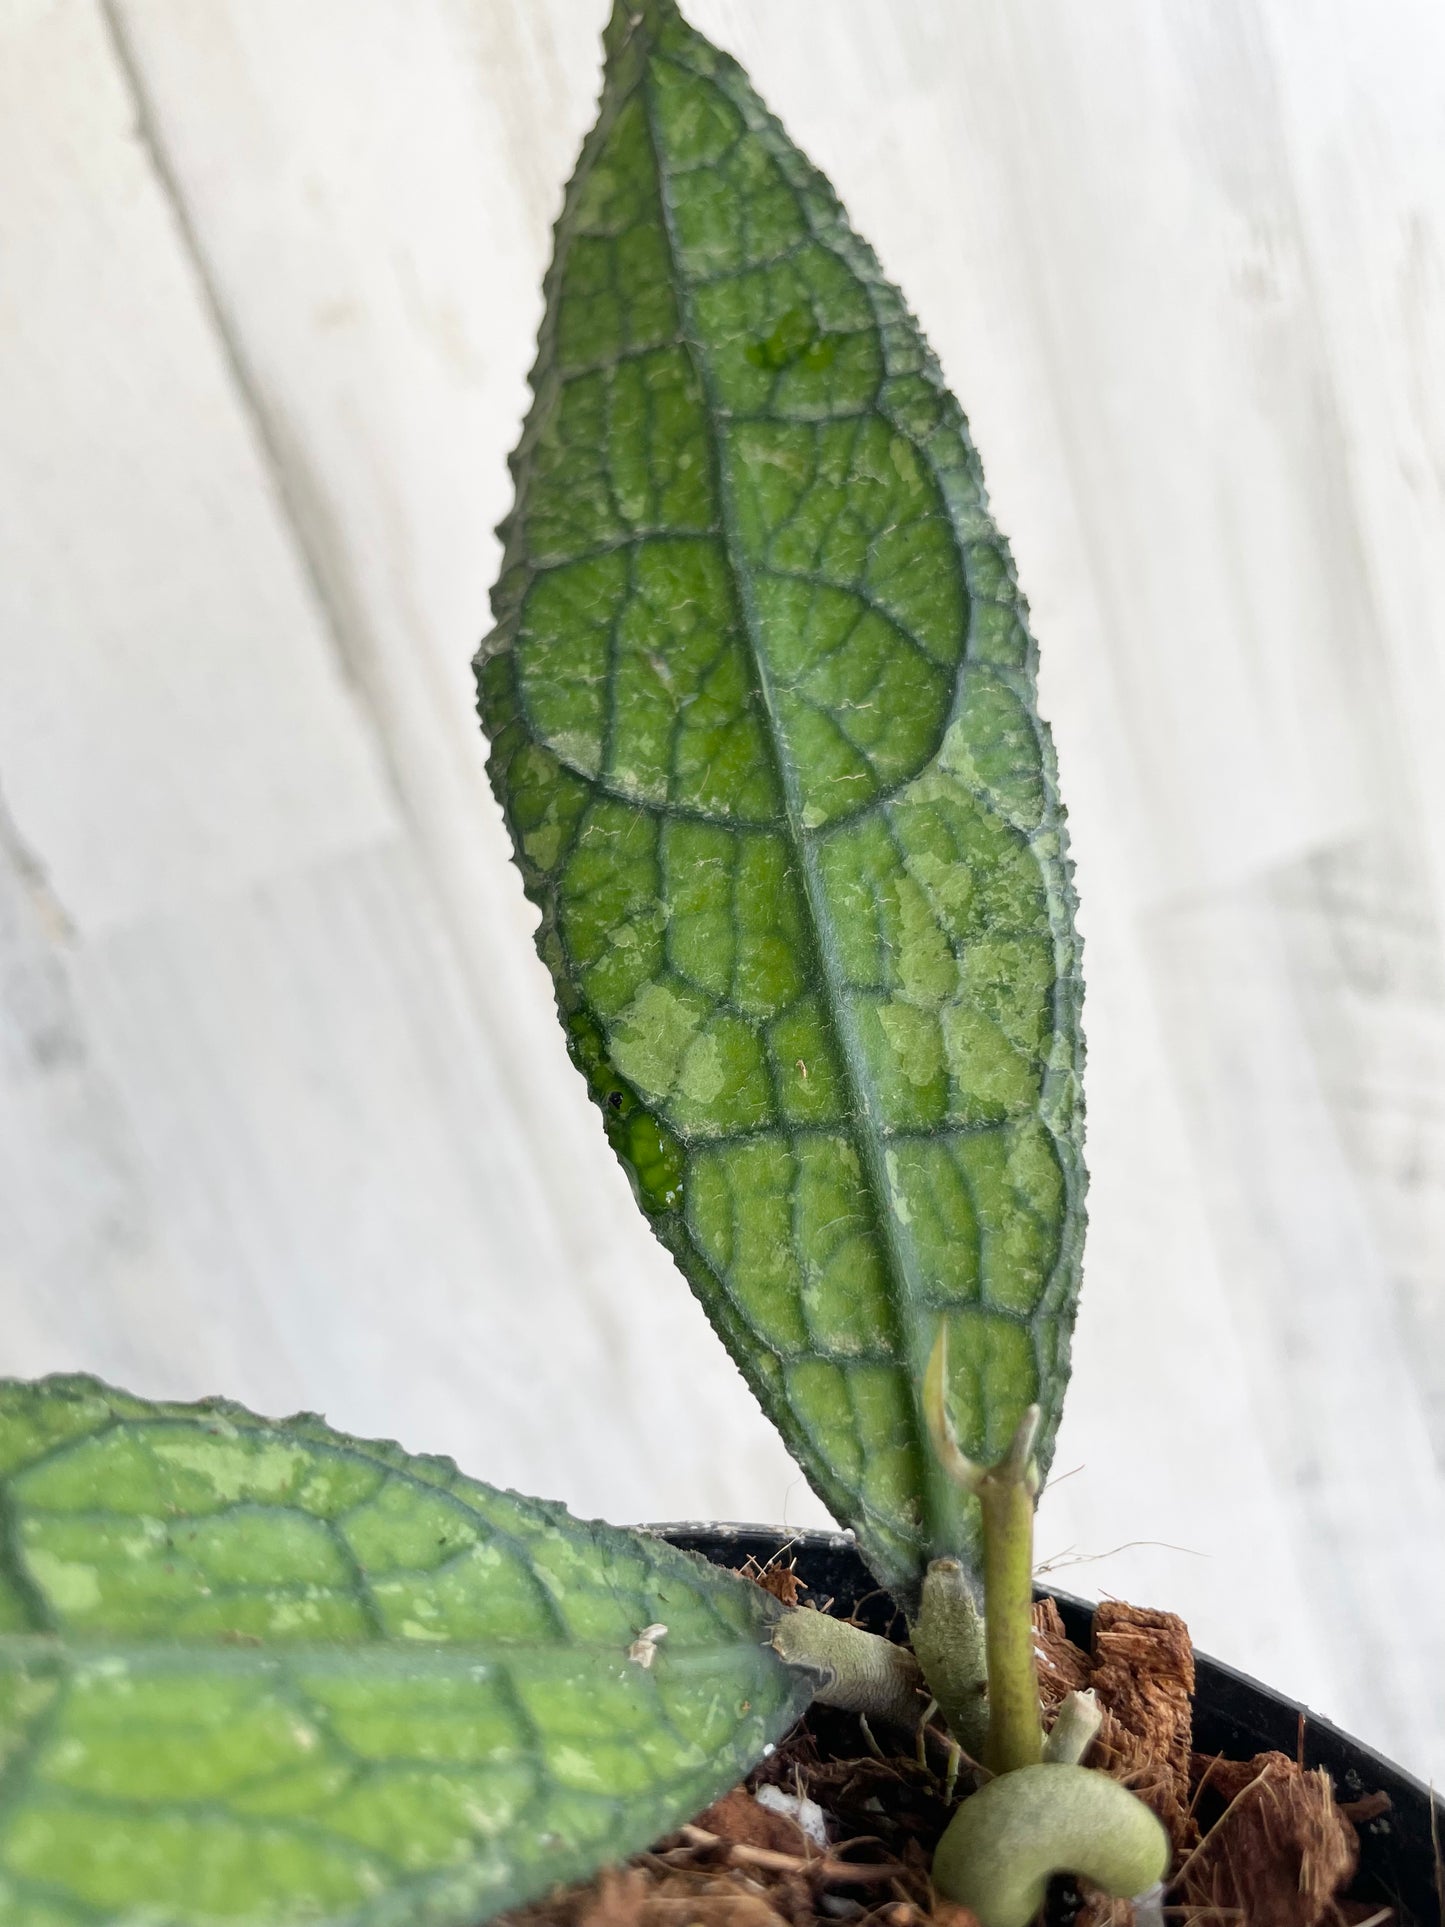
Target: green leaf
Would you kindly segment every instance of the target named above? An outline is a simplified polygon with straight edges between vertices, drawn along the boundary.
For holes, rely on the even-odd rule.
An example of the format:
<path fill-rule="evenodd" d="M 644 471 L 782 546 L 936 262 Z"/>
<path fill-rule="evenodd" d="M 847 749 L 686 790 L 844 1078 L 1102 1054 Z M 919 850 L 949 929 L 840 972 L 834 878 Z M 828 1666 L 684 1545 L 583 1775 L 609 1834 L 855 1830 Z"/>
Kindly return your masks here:
<path fill-rule="evenodd" d="M 505 810 L 572 1046 L 642 1203 L 761 1400 L 835 1515 L 854 1526 L 879 1577 L 908 1592 L 928 1555 L 976 1552 L 976 1504 L 942 1479 L 924 1445 L 921 1380 L 940 1316 L 951 1326 L 951 1411 L 966 1451 L 985 1461 L 1002 1453 L 1026 1404 L 1041 1402 L 1046 1465 L 1067 1372 L 1083 1227 L 1078 949 L 1053 753 L 1035 704 L 1035 654 L 1008 551 L 993 524 L 966 425 L 913 321 L 821 178 L 766 112 L 736 64 L 687 27 L 669 0 L 618 0 L 601 106 L 558 221 L 529 420 L 513 464 L 519 493 L 478 676 L 493 782 Z"/>
<path fill-rule="evenodd" d="M 512 462 L 518 495 L 478 679 L 490 760 L 573 1049 L 641 1202 L 816 1489 L 857 1534 L 879 1578 L 907 1591 L 933 1552 L 976 1557 L 977 1512 L 926 1453 L 920 1386 L 940 1317 L 950 1323 L 950 1408 L 965 1450 L 986 1462 L 1003 1452 L 1024 1406 L 1039 1401 L 1045 1467 L 1063 1396 L 1083 1231 L 1079 950 L 1052 747 L 1035 702 L 1035 648 L 964 421 L 910 315 L 821 178 L 758 101 L 741 69 L 686 26 L 669 0 L 617 0 L 602 102 L 558 224 L 528 424 Z"/>
<path fill-rule="evenodd" d="M 643 1535 L 576 1521 L 560 1508 L 474 1483 L 448 1462 L 342 1436 L 311 1415 L 270 1423 L 226 1402 L 156 1406 L 77 1378 L 0 1384 L 0 1914 L 7 1927 L 285 1926 L 291 1922 L 439 1927 L 476 1921 L 643 1846 L 730 1786 L 803 1709 L 808 1691 L 765 1645 L 774 1607 L 761 1590 Z M 668 1627 L 648 1667 L 637 1635 L 658 1623 Z"/>

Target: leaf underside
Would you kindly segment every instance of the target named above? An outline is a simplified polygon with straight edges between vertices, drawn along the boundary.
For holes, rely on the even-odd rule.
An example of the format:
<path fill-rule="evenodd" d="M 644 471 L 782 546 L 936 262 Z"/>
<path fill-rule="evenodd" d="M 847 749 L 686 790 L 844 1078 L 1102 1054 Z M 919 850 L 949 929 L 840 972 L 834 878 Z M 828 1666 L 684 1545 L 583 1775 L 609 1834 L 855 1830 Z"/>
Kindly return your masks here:
<path fill-rule="evenodd" d="M 7 1927 L 180 1927 L 355 1923 L 357 1927 L 462 1927 L 643 1846 L 730 1786 L 801 1711 L 808 1693 L 765 1646 L 771 1603 L 758 1589 L 645 1536 L 580 1522 L 555 1507 L 469 1481 L 449 1462 L 339 1435 L 311 1415 L 273 1424 L 230 1404 L 152 1405 L 79 1378 L 0 1384 L 0 1912 Z M 640 1630 L 667 1625 L 650 1669 L 628 1656 Z"/>
<path fill-rule="evenodd" d="M 570 1041 L 638 1195 L 763 1404 L 834 1514 L 854 1527 L 879 1578 L 908 1594 L 928 1556 L 977 1551 L 975 1505 L 943 1480 L 925 1447 L 920 1384 L 940 1318 L 949 1320 L 952 1417 L 970 1454 L 996 1459 L 1028 1402 L 1041 1402 L 1046 1466 L 1064 1387 L 1084 1228 L 1078 949 L 1052 747 L 1035 705 L 1035 654 L 1008 552 L 992 522 L 967 427 L 913 321 L 827 186 L 761 105 L 740 68 L 685 25 L 670 0 L 622 1 L 611 23 L 603 101 L 558 221 L 530 414 L 513 466 L 518 494 L 478 679 L 493 781 L 508 820 Z"/>

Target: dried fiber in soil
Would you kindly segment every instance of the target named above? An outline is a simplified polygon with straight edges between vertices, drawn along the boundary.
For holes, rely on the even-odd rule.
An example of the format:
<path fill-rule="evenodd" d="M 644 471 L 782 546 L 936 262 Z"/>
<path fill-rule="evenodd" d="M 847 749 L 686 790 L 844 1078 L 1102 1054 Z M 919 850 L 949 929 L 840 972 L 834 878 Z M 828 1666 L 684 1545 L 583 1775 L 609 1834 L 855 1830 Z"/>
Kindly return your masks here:
<path fill-rule="evenodd" d="M 1046 1599 L 1034 1607 L 1041 1690 L 1046 1709 L 1053 1709 L 1068 1691 L 1093 1688 L 1103 1712 L 1103 1724 L 1088 1762 L 1124 1782 L 1158 1814 L 1177 1850 L 1191 1846 L 1198 1837 L 1191 1813 L 1190 1758 L 1195 1663 L 1186 1625 L 1176 1615 L 1106 1601 L 1096 1608 L 1090 1656 L 1067 1639 L 1055 1602 Z"/>
<path fill-rule="evenodd" d="M 776 1598 L 786 1607 L 793 1608 L 802 1603 L 801 1594 L 809 1589 L 796 1573 L 793 1563 L 783 1563 L 781 1559 L 775 1559 L 764 1567 L 749 1555 L 746 1565 L 741 1570 L 743 1575 Z"/>
<path fill-rule="evenodd" d="M 1177 1899 L 1203 1916 L 1242 1915 L 1251 1927 L 1343 1927 L 1351 1915 L 1336 1902 L 1359 1864 L 1356 1830 L 1337 1805 L 1329 1777 L 1323 1770 L 1307 1771 L 1283 1753 L 1269 1752 L 1244 1763 L 1196 1758 L 1196 1776 L 1215 1801 L 1225 1802 L 1222 1814 L 1176 1876 Z"/>

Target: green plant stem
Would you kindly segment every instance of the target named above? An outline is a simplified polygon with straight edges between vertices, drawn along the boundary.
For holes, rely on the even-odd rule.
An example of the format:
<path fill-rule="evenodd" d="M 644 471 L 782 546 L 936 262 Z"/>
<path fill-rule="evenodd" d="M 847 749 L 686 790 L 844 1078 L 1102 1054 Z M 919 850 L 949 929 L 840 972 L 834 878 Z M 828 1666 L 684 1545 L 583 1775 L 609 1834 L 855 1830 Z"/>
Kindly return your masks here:
<path fill-rule="evenodd" d="M 818 1701 L 905 1727 L 915 1726 L 924 1708 L 924 1679 L 917 1660 L 909 1650 L 849 1623 L 807 1608 L 786 1611 L 773 1628 L 772 1647 L 788 1665 L 813 1675 Z"/>
<path fill-rule="evenodd" d="M 1040 1407 L 1032 1405 L 1023 1413 L 1007 1452 L 997 1464 L 987 1469 L 962 1453 L 948 1408 L 948 1327 L 941 1321 L 925 1373 L 921 1401 L 934 1459 L 950 1479 L 976 1497 L 981 1509 L 988 1702 L 988 1726 L 982 1762 L 997 1775 L 1038 1763 L 1043 1752 L 1032 1616 L 1033 1513 L 1040 1479 L 1034 1451 L 1041 1421 Z M 942 1676 L 948 1676 L 948 1659 L 934 1658 Z"/>
<path fill-rule="evenodd" d="M 1042 1755 L 1042 1732 L 1032 1616 L 1032 1566 L 1034 1495 L 1026 1466 L 1016 1468 L 1013 1454 L 982 1478 L 978 1492 L 983 1518 L 983 1554 L 989 1719 L 983 1762 L 997 1775 L 1038 1763 Z"/>

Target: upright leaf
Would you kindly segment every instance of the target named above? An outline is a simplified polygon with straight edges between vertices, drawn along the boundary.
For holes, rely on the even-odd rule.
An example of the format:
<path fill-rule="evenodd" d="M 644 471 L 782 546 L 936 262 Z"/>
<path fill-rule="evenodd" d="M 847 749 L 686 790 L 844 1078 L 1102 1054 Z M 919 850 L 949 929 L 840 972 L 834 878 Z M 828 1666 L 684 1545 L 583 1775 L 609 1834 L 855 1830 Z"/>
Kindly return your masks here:
<path fill-rule="evenodd" d="M 940 1317 L 950 1320 L 953 1415 L 966 1450 L 986 1460 L 1003 1451 L 1024 1405 L 1042 1402 L 1046 1463 L 1065 1382 L 1083 1227 L 1078 950 L 1052 748 L 1035 706 L 1034 645 L 964 421 L 914 323 L 828 188 L 758 101 L 740 68 L 685 25 L 671 0 L 617 0 L 601 106 L 558 221 L 529 420 L 513 463 L 519 493 L 478 676 L 493 781 L 507 815 L 570 1041 L 640 1198 L 765 1407 L 836 1516 L 855 1526 L 878 1575 L 907 1589 L 929 1554 L 974 1551 L 973 1503 L 940 1477 L 925 1447 L 920 1382 Z"/>
<path fill-rule="evenodd" d="M 808 1692 L 765 1645 L 772 1603 L 757 1589 L 648 1537 L 574 1520 L 561 1509 L 464 1479 L 449 1462 L 339 1435 L 311 1416 L 270 1424 L 231 1404 L 151 1405 L 82 1378 L 0 1385 L 0 1912 L 7 1927 L 287 1927 L 294 1922 L 383 1927 L 461 1927 L 641 1847 L 728 1787 L 801 1710 Z M 637 1647 L 639 1634 L 661 1623 L 667 1635 Z"/>

